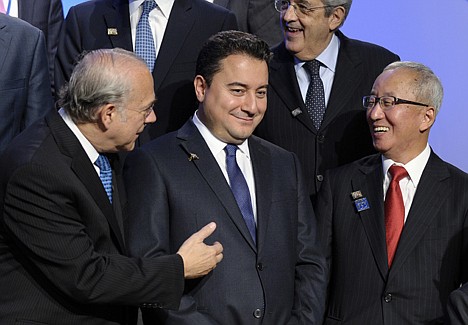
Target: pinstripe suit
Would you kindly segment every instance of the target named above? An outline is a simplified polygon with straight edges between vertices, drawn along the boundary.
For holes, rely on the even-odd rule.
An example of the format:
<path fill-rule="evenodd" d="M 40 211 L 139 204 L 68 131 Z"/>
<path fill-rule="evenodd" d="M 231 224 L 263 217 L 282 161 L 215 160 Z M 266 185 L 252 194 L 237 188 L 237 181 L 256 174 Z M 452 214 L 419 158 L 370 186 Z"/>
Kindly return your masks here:
<path fill-rule="evenodd" d="M 396 324 L 443 324 L 445 306 L 449 293 L 468 279 L 467 257 L 468 253 L 468 175 L 440 159 L 432 152 L 416 191 L 397 249 L 391 269 L 388 271 L 385 237 L 383 193 L 383 175 L 380 155 L 373 155 L 328 172 L 318 196 L 316 212 L 319 220 L 319 238 L 325 246 L 328 261 L 332 266 L 329 284 L 328 304 L 325 324 Z M 367 199 L 371 208 L 357 213 L 350 193 L 359 190 Z"/>
<path fill-rule="evenodd" d="M 325 170 L 350 162 L 374 152 L 365 116 L 365 111 L 362 107 L 362 97 L 370 92 L 374 81 L 386 65 L 400 59 L 396 55 L 383 48 L 371 44 L 349 39 L 339 31 L 335 33 L 341 41 L 338 57 L 335 76 L 327 108 L 320 131 L 317 131 L 307 113 L 299 88 L 294 68 L 294 58 L 286 49 L 283 42 L 273 50 L 274 56 L 270 65 L 269 78 L 270 88 L 268 94 L 268 108 L 263 120 L 256 130 L 257 135 L 297 154 L 305 172 L 305 177 L 310 195 L 314 198 L 323 180 L 323 174 Z"/>
<path fill-rule="evenodd" d="M 148 302 L 169 308 L 177 308 L 183 291 L 183 261 L 177 254 L 154 259 L 130 259 L 124 256 L 126 250 L 122 233 L 122 219 L 118 203 L 125 204 L 120 175 L 117 171 L 114 176 L 114 206 L 110 204 L 98 175 L 79 141 L 57 113 L 52 112 L 19 135 L 6 150 L 0 160 L 0 324 L 59 324 L 94 325 L 126 324 L 126 304 L 135 306 Z"/>

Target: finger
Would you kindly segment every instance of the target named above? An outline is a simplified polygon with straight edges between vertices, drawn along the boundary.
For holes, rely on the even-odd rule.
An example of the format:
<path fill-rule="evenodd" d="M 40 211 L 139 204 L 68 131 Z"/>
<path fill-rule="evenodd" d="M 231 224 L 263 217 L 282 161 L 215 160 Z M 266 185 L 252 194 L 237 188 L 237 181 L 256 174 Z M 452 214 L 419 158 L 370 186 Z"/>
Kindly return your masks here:
<path fill-rule="evenodd" d="M 211 246 L 215 249 L 216 254 L 219 254 L 223 252 L 223 247 L 221 243 L 217 241 Z"/>
<path fill-rule="evenodd" d="M 210 222 L 210 223 L 206 225 L 193 235 L 197 237 L 202 241 L 208 237 L 213 233 L 216 228 L 216 223 L 214 222 Z"/>
<path fill-rule="evenodd" d="M 216 264 L 217 264 L 222 261 L 223 257 L 224 257 L 222 253 L 221 253 L 217 255 L 216 256 L 216 262 L 217 260 Z"/>

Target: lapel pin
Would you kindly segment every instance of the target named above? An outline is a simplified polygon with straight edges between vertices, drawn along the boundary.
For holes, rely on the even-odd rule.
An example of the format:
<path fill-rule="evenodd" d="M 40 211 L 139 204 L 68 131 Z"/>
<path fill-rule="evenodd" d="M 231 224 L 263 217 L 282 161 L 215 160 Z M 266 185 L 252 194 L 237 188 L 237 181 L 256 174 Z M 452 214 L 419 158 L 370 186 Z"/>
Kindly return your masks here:
<path fill-rule="evenodd" d="M 198 160 L 200 158 L 194 153 L 190 153 L 189 157 L 188 158 L 189 162 L 190 161 Z"/>
<path fill-rule="evenodd" d="M 114 35 L 112 36 L 118 35 L 118 33 L 117 28 L 108 28 L 107 31 L 107 35 Z"/>
<path fill-rule="evenodd" d="M 294 109 L 292 112 L 291 110 L 291 114 L 294 116 L 292 117 L 295 117 L 302 113 L 302 110 L 299 108 Z"/>
<path fill-rule="evenodd" d="M 356 199 L 362 198 L 362 194 L 360 190 L 356 191 L 355 191 L 351 193 L 352 199 L 354 200 L 358 200 Z"/>

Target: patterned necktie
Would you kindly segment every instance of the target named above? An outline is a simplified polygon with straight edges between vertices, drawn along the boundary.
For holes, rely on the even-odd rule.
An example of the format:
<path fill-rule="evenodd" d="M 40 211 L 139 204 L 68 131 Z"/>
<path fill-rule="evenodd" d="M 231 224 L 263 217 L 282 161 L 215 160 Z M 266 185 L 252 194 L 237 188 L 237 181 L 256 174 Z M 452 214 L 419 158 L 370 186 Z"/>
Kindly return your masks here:
<path fill-rule="evenodd" d="M 245 222 L 254 242 L 256 242 L 256 226 L 254 218 L 250 195 L 247 183 L 237 163 L 236 158 L 236 152 L 238 148 L 236 145 L 229 144 L 225 146 L 226 156 L 226 166 L 231 188 L 238 205 L 243 216 Z"/>
<path fill-rule="evenodd" d="M 405 209 L 403 199 L 399 183 L 401 179 L 409 175 L 404 167 L 394 165 L 390 167 L 389 172 L 392 178 L 386 194 L 385 205 L 385 218 L 386 238 L 388 261 L 388 265 L 390 269 L 398 243 L 404 225 Z"/>
<path fill-rule="evenodd" d="M 136 28 L 135 53 L 139 56 L 146 62 L 149 69 L 152 72 L 154 68 L 156 57 L 156 53 L 153 35 L 151 29 L 148 18 L 151 11 L 157 7 L 156 1 L 152 0 L 145 0 L 142 5 L 143 9 L 142 14 Z"/>
<path fill-rule="evenodd" d="M 306 108 L 313 123 L 317 130 L 320 129 L 321 124 L 325 113 L 325 101 L 324 86 L 319 74 L 320 68 L 321 63 L 317 60 L 312 60 L 304 64 L 305 69 L 309 75 L 310 79 L 310 82 L 307 90 L 305 104 Z"/>
<path fill-rule="evenodd" d="M 96 160 L 95 165 L 99 167 L 100 171 L 100 178 L 108 197 L 110 202 L 112 203 L 112 171 L 110 163 L 107 157 L 103 155 L 99 155 L 98 159 Z"/>
<path fill-rule="evenodd" d="M 2 0 L 0 0 L 0 13 L 6 13 L 6 11 Z"/>

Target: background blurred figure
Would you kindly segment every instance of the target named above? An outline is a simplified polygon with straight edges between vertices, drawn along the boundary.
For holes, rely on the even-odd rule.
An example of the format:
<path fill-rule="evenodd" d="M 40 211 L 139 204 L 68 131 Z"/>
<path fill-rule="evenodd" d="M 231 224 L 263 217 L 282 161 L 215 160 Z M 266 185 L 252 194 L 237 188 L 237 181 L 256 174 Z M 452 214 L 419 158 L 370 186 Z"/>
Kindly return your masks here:
<path fill-rule="evenodd" d="M 5 13 L 11 16 L 19 18 L 27 22 L 40 29 L 44 34 L 47 47 L 50 78 L 52 85 L 52 89 L 54 92 L 54 67 L 55 57 L 59 40 L 59 35 L 64 18 L 62 4 L 61 0 L 0 0 L 0 3 L 4 5 Z"/>
<path fill-rule="evenodd" d="M 167 312 L 160 309 L 145 310 L 145 324 L 220 324 L 227 325 L 250 324 L 321 324 L 324 312 L 326 284 L 325 262 L 316 240 L 316 221 L 296 156 L 251 134 L 262 118 L 267 106 L 268 62 L 271 54 L 266 43 L 255 36 L 238 31 L 226 31 L 213 36 L 201 50 L 197 63 L 197 75 L 193 81 L 200 105 L 193 117 L 180 130 L 161 137 L 131 153 L 127 158 L 124 175 L 128 191 L 129 231 L 128 242 L 131 255 L 149 257 L 172 252 L 186 235 L 208 220 L 214 220 L 219 227 L 212 239 L 222 241 L 224 259 L 209 276 L 185 283 L 185 290 L 179 310 Z"/>
<path fill-rule="evenodd" d="M 441 160 L 428 146 L 428 137 L 442 103 L 443 92 L 441 82 L 428 67 L 414 62 L 396 62 L 386 67 L 374 83 L 371 93 L 363 98 L 363 105 L 367 110 L 367 118 L 375 149 L 381 154 L 369 156 L 335 170 L 329 171 L 318 196 L 316 213 L 319 220 L 320 240 L 326 247 L 328 262 L 331 268 L 329 284 L 328 307 L 325 324 L 347 323 L 354 324 L 444 324 L 447 299 L 450 293 L 468 279 L 468 174 Z"/>
<path fill-rule="evenodd" d="M 362 157 L 374 152 L 361 103 L 362 96 L 368 93 L 374 80 L 387 64 L 400 58 L 382 47 L 347 38 L 339 31 L 349 12 L 352 0 L 313 0 L 301 1 L 275 0 L 275 5 L 281 16 L 281 24 L 285 40 L 273 50 L 274 56 L 270 66 L 270 89 L 268 95 L 268 109 L 262 122 L 256 130 L 256 134 L 284 148 L 297 154 L 305 171 L 305 177 L 310 195 L 314 198 L 323 180 L 324 171 Z"/>
<path fill-rule="evenodd" d="M 136 140 L 146 124 L 154 122 L 156 118 L 152 109 L 155 101 L 152 78 L 144 62 L 131 52 L 116 49 L 95 51 L 86 55 L 73 72 L 69 85 L 62 93 L 60 112 L 54 110 L 16 137 L 0 158 L 0 297 L 0 324 L 24 323 L 45 324 L 94 324 L 98 325 L 127 324 L 128 317 L 126 305 L 137 306 L 141 304 L 177 309 L 184 289 L 184 278 L 194 278 L 207 274 L 222 258 L 222 246 L 218 243 L 208 247 L 202 241 L 215 230 L 215 224 L 211 223 L 188 239 L 175 254 L 156 258 L 131 259 L 125 256 L 126 250 L 123 235 L 124 216 L 122 210 L 126 201 L 116 152 L 132 150 Z"/>
<path fill-rule="evenodd" d="M 40 30 L 19 19 L 0 13 L 0 153 L 14 137 L 53 107 L 53 102 L 50 87 L 50 83 L 47 62 L 47 55 L 44 37 Z"/>
<path fill-rule="evenodd" d="M 204 42 L 213 34 L 222 30 L 237 29 L 236 17 L 232 12 L 203 0 L 158 0 L 155 4 L 153 0 L 95 0 L 82 3 L 71 8 L 67 16 L 57 55 L 56 77 L 57 85 L 62 85 L 68 80 L 76 60 L 82 52 L 100 48 L 109 48 L 120 47 L 128 50 L 132 50 L 149 61 L 150 69 L 153 73 L 155 90 L 158 100 L 155 106 L 159 122 L 147 128 L 139 139 L 143 143 L 169 131 L 178 129 L 194 112 L 197 104 L 192 84 L 195 73 L 195 64 L 198 53 Z"/>
<path fill-rule="evenodd" d="M 257 35 L 264 40 L 272 47 L 282 41 L 282 34 L 279 22 L 279 13 L 275 10 L 274 1 L 270 0 L 208 0 L 208 1 L 224 7 L 232 11 L 236 14 L 239 30 Z"/>

